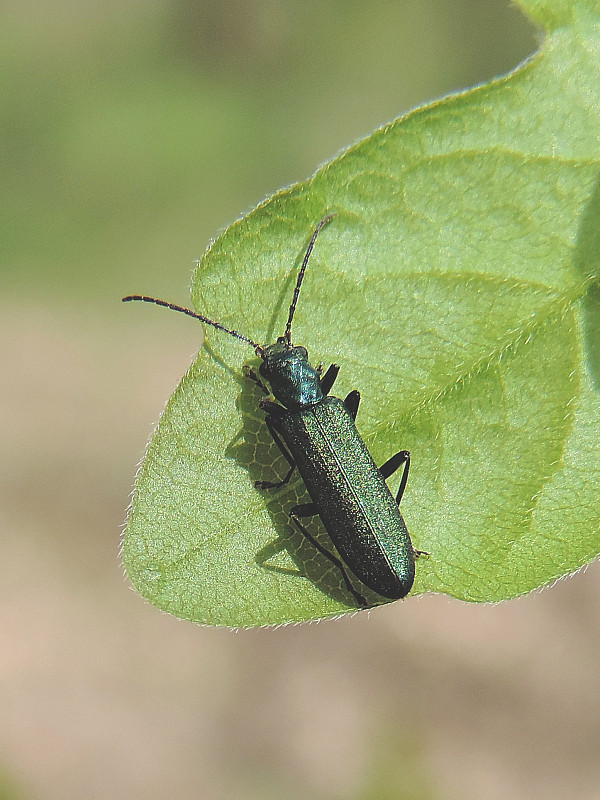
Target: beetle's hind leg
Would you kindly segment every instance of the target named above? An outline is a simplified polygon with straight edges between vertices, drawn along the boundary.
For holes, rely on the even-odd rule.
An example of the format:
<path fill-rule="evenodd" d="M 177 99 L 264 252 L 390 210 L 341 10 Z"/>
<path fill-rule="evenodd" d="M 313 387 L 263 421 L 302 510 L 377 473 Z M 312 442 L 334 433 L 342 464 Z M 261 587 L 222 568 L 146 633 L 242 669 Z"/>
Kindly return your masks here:
<path fill-rule="evenodd" d="M 305 517 L 319 515 L 315 503 L 299 504 L 292 508 L 289 514 L 290 518 L 305 538 L 323 555 L 337 567 L 341 574 L 347 589 L 362 608 L 368 608 L 368 603 L 365 597 L 354 588 L 342 561 L 324 547 L 320 543 L 307 529 L 300 521 L 300 517 Z"/>
<path fill-rule="evenodd" d="M 400 451 L 381 466 L 379 470 L 383 478 L 386 479 L 392 475 L 398 468 L 404 464 L 404 468 L 396 498 L 397 503 L 399 506 L 406 487 L 410 465 L 410 451 Z M 429 556 L 430 552 L 414 549 L 413 547 L 413 554 L 415 558 L 422 556 Z"/>
<path fill-rule="evenodd" d="M 410 452 L 405 450 L 399 452 L 393 456 L 379 468 L 380 473 L 385 480 L 389 477 L 404 463 L 404 467 L 396 497 L 396 503 L 400 505 L 407 483 L 410 466 Z"/>

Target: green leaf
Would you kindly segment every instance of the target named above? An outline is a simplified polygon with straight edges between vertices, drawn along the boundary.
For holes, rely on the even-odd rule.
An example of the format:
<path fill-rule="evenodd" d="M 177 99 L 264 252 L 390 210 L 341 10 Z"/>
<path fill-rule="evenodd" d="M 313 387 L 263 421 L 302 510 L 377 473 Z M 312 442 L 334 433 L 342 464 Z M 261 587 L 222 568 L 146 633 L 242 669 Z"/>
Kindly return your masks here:
<path fill-rule="evenodd" d="M 207 251 L 194 277 L 193 300 L 196 309 L 260 343 L 271 343 L 283 330 L 298 265 L 315 224 L 330 210 L 338 214 L 317 240 L 294 323 L 294 341 L 307 347 L 314 362 L 341 364 L 336 395 L 359 387 L 363 397 L 357 424 L 378 463 L 404 447 L 412 451 L 413 466 L 402 509 L 416 547 L 432 554 L 418 561 L 414 593 L 433 591 L 468 600 L 497 601 L 528 592 L 584 565 L 599 555 L 600 399 L 600 26 L 597 3 L 521 2 L 549 32 L 538 54 L 508 77 L 418 110 L 382 128 L 318 171 L 310 180 L 279 193 L 232 226 Z M 131 581 L 146 598 L 169 613 L 198 622 L 234 626 L 266 625 L 336 615 L 355 608 L 335 569 L 292 530 L 286 512 L 305 495 L 300 481 L 271 496 L 254 488 L 254 481 L 284 474 L 285 466 L 266 430 L 256 388 L 241 376 L 241 366 L 254 358 L 250 347 L 210 328 L 205 346 L 169 402 L 139 473 L 122 553 Z"/>

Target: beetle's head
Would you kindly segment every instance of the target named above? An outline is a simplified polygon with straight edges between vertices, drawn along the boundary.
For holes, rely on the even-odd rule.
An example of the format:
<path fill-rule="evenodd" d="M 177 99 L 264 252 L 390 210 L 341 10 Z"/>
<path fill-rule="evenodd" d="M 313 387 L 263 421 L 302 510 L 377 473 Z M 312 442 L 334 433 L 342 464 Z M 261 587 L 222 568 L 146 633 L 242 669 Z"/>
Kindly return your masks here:
<path fill-rule="evenodd" d="M 272 345 L 261 348 L 257 351 L 263 360 L 259 370 L 262 377 L 269 383 L 273 395 L 287 408 L 295 408 L 316 403 L 323 398 L 320 383 L 319 372 L 309 364 L 307 349 L 301 346 L 295 346 L 288 342 L 286 337 L 282 336 Z"/>

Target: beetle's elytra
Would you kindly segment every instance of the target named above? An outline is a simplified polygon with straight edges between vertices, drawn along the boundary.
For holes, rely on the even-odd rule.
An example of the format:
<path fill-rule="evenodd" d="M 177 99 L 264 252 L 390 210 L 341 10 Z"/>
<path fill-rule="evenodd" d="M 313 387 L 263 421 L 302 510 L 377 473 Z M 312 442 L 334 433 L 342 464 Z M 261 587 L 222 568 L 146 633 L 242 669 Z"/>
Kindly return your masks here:
<path fill-rule="evenodd" d="M 297 468 L 313 502 L 294 506 L 289 513 L 290 518 L 302 535 L 339 569 L 347 589 L 360 607 L 368 607 L 366 599 L 354 585 L 353 576 L 379 595 L 391 599 L 400 599 L 410 593 L 415 577 L 415 559 L 421 552 L 415 551 L 399 507 L 408 479 L 410 456 L 408 451 L 400 451 L 378 468 L 358 432 L 355 422 L 360 400 L 359 391 L 353 391 L 343 400 L 329 395 L 340 368 L 333 363 L 325 373 L 311 365 L 305 347 L 293 345 L 291 335 L 292 323 L 307 265 L 319 232 L 336 215 L 328 214 L 316 227 L 306 250 L 298 276 L 284 334 L 272 345 L 260 345 L 243 335 L 188 309 L 150 297 L 135 295 L 125 297 L 122 301 L 141 301 L 157 304 L 189 315 L 251 345 L 262 360 L 258 375 L 250 368 L 245 372 L 268 396 L 258 404 L 266 414 L 266 425 L 289 466 L 287 474 L 277 483 L 258 481 L 256 487 L 265 490 L 274 490 L 288 483 Z M 317 514 L 320 518 L 337 553 L 330 551 L 313 537 L 301 520 Z M 385 482 L 399 467 L 403 468 L 399 488 L 394 498 Z"/>

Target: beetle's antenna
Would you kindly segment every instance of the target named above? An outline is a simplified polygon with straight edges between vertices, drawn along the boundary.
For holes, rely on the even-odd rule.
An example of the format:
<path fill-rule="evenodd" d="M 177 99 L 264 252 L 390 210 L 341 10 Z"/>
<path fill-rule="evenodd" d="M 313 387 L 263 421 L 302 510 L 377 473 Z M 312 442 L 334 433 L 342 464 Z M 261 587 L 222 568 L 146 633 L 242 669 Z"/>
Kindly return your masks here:
<path fill-rule="evenodd" d="M 135 301 L 139 301 L 156 304 L 156 305 L 180 312 L 199 320 L 231 335 L 251 345 L 258 351 L 263 351 L 262 347 L 249 338 L 239 333 L 238 331 L 229 329 L 217 322 L 213 321 L 202 315 L 198 314 L 187 308 L 158 299 L 146 296 L 134 295 L 123 297 L 122 302 Z"/>
<path fill-rule="evenodd" d="M 291 345 L 291 327 L 300 291 L 307 265 L 317 237 L 322 228 L 333 219 L 336 215 L 332 213 L 323 218 L 316 227 L 313 233 L 304 256 L 303 261 L 298 276 L 293 296 L 292 302 L 290 306 L 288 319 L 284 335 L 285 341 Z"/>

